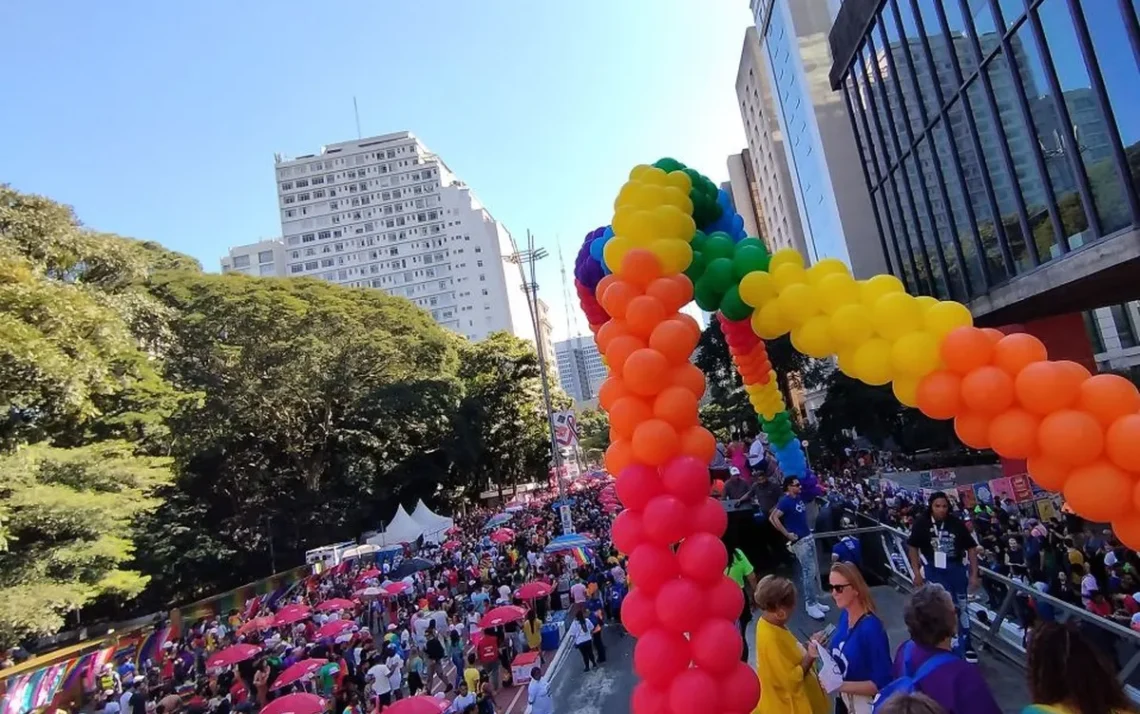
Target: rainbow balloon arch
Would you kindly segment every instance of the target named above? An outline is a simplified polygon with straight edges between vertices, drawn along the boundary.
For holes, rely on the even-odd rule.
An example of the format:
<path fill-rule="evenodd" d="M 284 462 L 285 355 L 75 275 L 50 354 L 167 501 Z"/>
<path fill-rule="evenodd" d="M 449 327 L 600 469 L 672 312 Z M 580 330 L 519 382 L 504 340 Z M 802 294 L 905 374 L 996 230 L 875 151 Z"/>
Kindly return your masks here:
<path fill-rule="evenodd" d="M 704 311 L 715 312 L 750 400 L 784 475 L 806 475 L 806 462 L 763 343 L 790 333 L 793 346 L 811 358 L 835 357 L 842 373 L 870 385 L 890 385 L 898 401 L 936 419 L 953 419 L 956 435 L 968 446 L 1027 461 L 1028 474 L 1044 489 L 1061 492 L 1074 512 L 1093 521 L 1110 522 L 1119 540 L 1140 551 L 1140 394 L 1130 381 L 1115 375 L 1093 375 L 1077 362 L 1049 361 L 1045 346 L 1032 335 L 973 327 L 971 312 L 961 303 L 907 294 L 901 281 L 887 274 L 856 281 L 843 262 L 828 257 L 806 268 L 801 254 L 786 248 L 771 255 L 762 241 L 747 235 L 726 194 L 703 175 L 671 158 L 633 168 L 615 200 L 612 223 L 588 233 L 576 259 L 575 284 L 581 304 L 611 374 L 598 391 L 600 406 L 609 414 L 612 442 L 604 457 L 608 471 L 617 475 L 616 490 L 625 508 L 611 526 L 614 545 L 629 555 L 628 572 L 634 586 L 621 608 L 623 624 L 637 639 L 633 666 L 641 680 L 630 702 L 633 714 L 752 711 L 761 693 L 754 671 L 738 659 L 743 645 L 735 623 L 743 606 L 743 592 L 724 574 L 726 513 L 708 494 L 708 464 L 714 456 L 716 438 L 699 424 L 698 403 L 705 390 L 705 377 L 689 360 L 702 331 L 694 319 L 678 311 L 692 299 Z"/>

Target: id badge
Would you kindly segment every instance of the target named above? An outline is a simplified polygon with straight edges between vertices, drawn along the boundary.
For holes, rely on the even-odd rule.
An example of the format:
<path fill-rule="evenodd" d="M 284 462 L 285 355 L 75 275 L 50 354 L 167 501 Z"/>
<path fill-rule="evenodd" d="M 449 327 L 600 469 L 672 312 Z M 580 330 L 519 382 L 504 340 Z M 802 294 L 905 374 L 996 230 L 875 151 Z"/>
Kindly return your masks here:
<path fill-rule="evenodd" d="M 939 569 L 947 569 L 947 553 L 939 551 L 934 553 L 934 566 Z"/>

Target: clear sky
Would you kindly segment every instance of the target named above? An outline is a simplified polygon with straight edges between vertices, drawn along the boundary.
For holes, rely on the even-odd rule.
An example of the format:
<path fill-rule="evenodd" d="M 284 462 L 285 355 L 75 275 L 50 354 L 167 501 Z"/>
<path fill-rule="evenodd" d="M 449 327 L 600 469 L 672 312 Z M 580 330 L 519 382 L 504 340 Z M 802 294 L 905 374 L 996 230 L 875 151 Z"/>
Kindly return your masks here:
<path fill-rule="evenodd" d="M 751 20 L 747 0 L 392 0 L 305 2 L 290 0 L 167 1 L 7 0 L 0 4 L 0 64 L 8 68 L 0 95 L 0 181 L 71 204 L 87 226 L 155 241 L 195 257 L 214 272 L 228 247 L 280 234 L 273 167 L 274 153 L 313 154 L 324 144 L 356 138 L 352 97 L 357 97 L 364 136 L 410 129 L 447 162 L 517 237 L 532 229 L 551 253 L 539 277 L 541 296 L 555 308 L 557 338 L 568 333 L 556 249 L 560 244 L 569 270 L 585 232 L 609 222 L 613 199 L 630 166 L 669 155 L 696 167 L 718 183 L 727 178 L 726 157 L 746 146 L 734 85 L 744 32 Z M 574 333 L 586 329 L 573 304 Z"/>

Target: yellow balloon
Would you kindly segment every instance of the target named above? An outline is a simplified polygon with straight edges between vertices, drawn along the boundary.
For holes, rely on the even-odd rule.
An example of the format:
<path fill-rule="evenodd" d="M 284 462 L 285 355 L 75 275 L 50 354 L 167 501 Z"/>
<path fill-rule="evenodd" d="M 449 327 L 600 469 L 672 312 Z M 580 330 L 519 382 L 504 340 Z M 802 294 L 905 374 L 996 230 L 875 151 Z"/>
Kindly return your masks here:
<path fill-rule="evenodd" d="M 622 187 L 614 202 L 614 209 L 616 213 L 622 206 L 630 206 L 634 205 L 634 198 L 641 185 L 639 181 L 627 181 Z"/>
<path fill-rule="evenodd" d="M 804 261 L 802 255 L 797 251 L 791 248 L 782 248 L 771 255 L 769 266 L 769 271 L 773 273 L 780 267 L 787 264 L 796 266 L 802 270 L 804 267 Z"/>
<path fill-rule="evenodd" d="M 682 272 L 688 268 L 692 261 L 693 253 L 691 245 L 686 241 L 674 239 L 659 239 L 650 244 L 649 249 L 660 259 L 662 266 L 663 275 L 674 275 Z"/>
<path fill-rule="evenodd" d="M 938 300 L 930 296 L 924 296 L 916 296 L 915 299 L 918 303 L 922 311 L 924 312 L 932 306 L 938 304 Z"/>
<path fill-rule="evenodd" d="M 745 390 L 749 395 L 757 395 L 761 392 L 764 385 L 756 384 L 747 384 L 743 386 Z"/>
<path fill-rule="evenodd" d="M 667 180 L 667 173 L 663 170 L 654 166 L 650 166 L 647 170 L 643 172 L 638 178 L 645 183 L 661 186 L 665 185 Z"/>
<path fill-rule="evenodd" d="M 773 300 L 778 296 L 773 279 L 769 273 L 757 270 L 749 273 L 740 281 L 738 289 L 740 297 L 744 303 L 754 308 L 759 308 L 769 301 Z"/>
<path fill-rule="evenodd" d="M 692 188 L 692 182 L 690 176 L 683 171 L 678 170 L 667 173 L 666 182 L 667 185 L 677 188 L 687 196 Z"/>
<path fill-rule="evenodd" d="M 856 347 L 841 348 L 837 353 L 837 365 L 839 370 L 844 374 L 854 379 L 859 379 L 855 366 L 855 359 Z"/>
<path fill-rule="evenodd" d="M 833 341 L 837 347 L 856 347 L 872 337 L 874 328 L 868 309 L 861 304 L 850 304 L 842 307 L 831 315 L 829 322 L 830 332 Z"/>
<path fill-rule="evenodd" d="M 968 308 L 960 303 L 951 301 L 941 301 L 934 305 L 929 307 L 923 315 L 926 329 L 939 340 L 957 327 L 973 325 L 972 316 Z"/>
<path fill-rule="evenodd" d="M 806 284 L 806 273 L 802 267 L 786 263 L 774 269 L 770 268 L 769 272 L 772 274 L 777 290 L 782 291 L 791 285 L 800 284 Z"/>
<path fill-rule="evenodd" d="M 860 300 L 860 288 L 858 283 L 849 275 L 845 273 L 834 273 L 823 277 L 817 284 L 817 295 L 821 309 L 828 314 L 833 314 L 844 305 L 858 304 Z"/>
<path fill-rule="evenodd" d="M 883 274 L 874 276 L 867 280 L 861 282 L 861 298 L 863 302 L 869 306 L 873 306 L 877 302 L 880 297 L 889 293 L 906 292 L 903 284 L 895 276 Z"/>
<path fill-rule="evenodd" d="M 817 315 L 791 331 L 791 340 L 794 347 L 803 354 L 815 358 L 820 359 L 830 356 L 834 350 L 834 345 L 829 332 L 830 322 L 829 317 L 822 315 Z"/>
<path fill-rule="evenodd" d="M 777 300 L 767 302 L 762 308 L 754 311 L 751 320 L 753 331 L 763 339 L 775 339 L 781 337 L 790 330 L 791 326 L 781 312 Z M 606 244 L 607 249 L 613 240 Z"/>
<path fill-rule="evenodd" d="M 693 209 L 692 201 L 687 191 L 684 192 L 672 185 L 663 187 L 662 192 L 662 199 L 665 204 L 671 205 L 691 216 Z"/>
<path fill-rule="evenodd" d="M 817 284 L 830 275 L 849 275 L 849 270 L 846 264 L 836 258 L 824 258 L 806 269 L 808 283 Z"/>
<path fill-rule="evenodd" d="M 606 265 L 612 272 L 617 273 L 626 254 L 632 249 L 636 247 L 629 239 L 614 235 L 616 236 L 606 242 L 603 252 L 603 257 Z"/>
<path fill-rule="evenodd" d="M 631 229 L 635 222 L 633 217 L 638 213 L 639 209 L 627 204 L 622 206 L 615 211 L 612 221 L 615 236 L 622 237 L 628 236 Z"/>
<path fill-rule="evenodd" d="M 696 230 L 695 223 L 691 215 L 683 212 L 674 205 L 665 204 L 657 207 L 654 211 L 662 231 L 662 236 L 687 241 L 691 240 Z"/>
<path fill-rule="evenodd" d="M 881 296 L 874 304 L 872 310 L 872 317 L 877 333 L 888 340 L 896 340 L 902 336 L 921 329 L 923 325 L 922 314 L 918 304 L 913 297 L 904 293 L 893 292 Z"/>
<path fill-rule="evenodd" d="M 662 227 L 655 212 L 646 210 L 639 210 L 628 219 L 629 223 L 625 231 L 619 234 L 615 229 L 615 234 L 628 239 L 638 245 L 645 245 L 654 240 L 665 237 Z"/>
<path fill-rule="evenodd" d="M 628 178 L 631 180 L 641 180 L 641 177 L 647 173 L 645 172 L 651 171 L 654 167 L 648 164 L 638 164 L 631 169 Z"/>
<path fill-rule="evenodd" d="M 781 290 L 777 299 L 781 314 L 785 316 L 789 323 L 795 326 L 802 324 L 819 313 L 819 309 L 815 290 L 806 284 L 798 283 L 789 286 Z M 786 266 L 782 270 L 792 269 Z"/>
<path fill-rule="evenodd" d="M 916 377 L 898 376 L 892 383 L 892 391 L 900 403 L 909 407 L 917 407 L 917 390 L 920 379 Z"/>
<path fill-rule="evenodd" d="M 892 345 L 891 358 L 891 363 L 897 374 L 918 378 L 922 377 L 937 369 L 940 361 L 939 342 L 934 336 L 927 332 L 919 330 L 911 332 L 897 339 Z"/>
<path fill-rule="evenodd" d="M 854 367 L 860 380 L 867 384 L 876 386 L 885 384 L 892 380 L 891 355 L 891 343 L 881 338 L 871 338 L 857 348 L 854 355 Z"/>

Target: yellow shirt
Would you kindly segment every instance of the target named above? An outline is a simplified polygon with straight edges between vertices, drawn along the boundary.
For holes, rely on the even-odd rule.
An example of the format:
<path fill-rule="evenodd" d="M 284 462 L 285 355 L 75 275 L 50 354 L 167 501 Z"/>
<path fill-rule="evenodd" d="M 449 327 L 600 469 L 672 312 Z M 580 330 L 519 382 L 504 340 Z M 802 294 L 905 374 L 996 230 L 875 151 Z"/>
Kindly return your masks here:
<path fill-rule="evenodd" d="M 536 619 L 532 623 L 529 619 L 523 621 L 522 629 L 528 646 L 531 650 L 537 650 L 541 643 L 541 632 L 542 622 Z"/>
<path fill-rule="evenodd" d="M 476 693 L 479 691 L 480 673 L 477 668 L 468 666 L 464 671 L 464 679 L 468 687 L 469 693 Z"/>
<path fill-rule="evenodd" d="M 753 714 L 824 714 L 829 711 L 830 703 L 821 688 L 813 669 L 806 677 L 801 665 L 804 649 L 789 631 L 760 618 L 756 626 L 757 673 L 761 686 L 761 697 Z"/>

